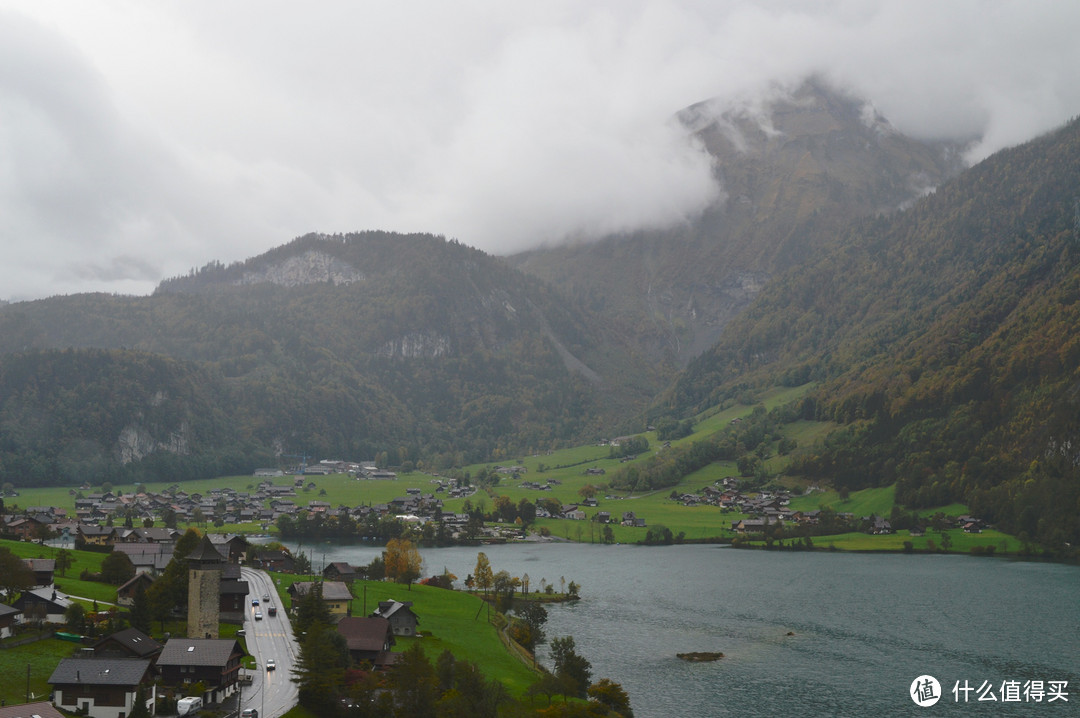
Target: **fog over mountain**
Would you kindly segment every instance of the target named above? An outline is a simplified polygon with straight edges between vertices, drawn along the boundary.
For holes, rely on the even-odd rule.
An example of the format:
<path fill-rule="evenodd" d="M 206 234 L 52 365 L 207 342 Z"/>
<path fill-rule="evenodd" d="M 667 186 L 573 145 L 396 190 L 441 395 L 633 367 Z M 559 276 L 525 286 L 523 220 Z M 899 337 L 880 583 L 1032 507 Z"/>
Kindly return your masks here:
<path fill-rule="evenodd" d="M 694 219 L 725 191 L 715 180 L 709 153 L 676 117 L 682 109 L 704 101 L 751 106 L 776 87 L 793 87 L 813 75 L 868 101 L 902 133 L 922 140 L 981 138 L 967 150 L 971 162 L 1059 125 L 1080 109 L 1073 68 L 1080 66 L 1080 4 L 1055 2 L 694 2 L 556 2 L 530 4 L 409 2 L 374 8 L 335 0 L 307 6 L 250 2 L 142 4 L 0 0 L 0 214 L 4 219 L 0 298 L 14 300 L 85 291 L 149 293 L 160 280 L 213 260 L 240 261 L 305 233 L 376 229 L 441 233 L 491 253 L 510 254 L 540 245 L 678 225 Z"/>

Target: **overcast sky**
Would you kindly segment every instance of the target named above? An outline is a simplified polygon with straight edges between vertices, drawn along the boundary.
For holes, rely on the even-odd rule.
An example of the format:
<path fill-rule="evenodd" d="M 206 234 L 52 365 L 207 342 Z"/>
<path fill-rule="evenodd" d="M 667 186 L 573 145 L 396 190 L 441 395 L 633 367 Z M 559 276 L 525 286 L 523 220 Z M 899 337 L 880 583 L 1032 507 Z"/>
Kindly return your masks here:
<path fill-rule="evenodd" d="M 786 2 L 586 0 L 385 2 L 237 0 L 0 1 L 0 299 L 18 300 L 87 291 L 145 294 L 161 280 L 217 259 L 227 263 L 248 258 L 311 231 L 331 233 L 370 229 L 434 232 L 499 255 L 539 244 L 686 221 L 716 194 L 707 160 L 671 120 L 675 111 L 708 98 L 746 98 L 775 82 L 790 84 L 813 72 L 865 97 L 900 130 L 919 137 L 983 136 L 972 159 L 1054 128 L 1080 112 L 1080 1 Z"/>

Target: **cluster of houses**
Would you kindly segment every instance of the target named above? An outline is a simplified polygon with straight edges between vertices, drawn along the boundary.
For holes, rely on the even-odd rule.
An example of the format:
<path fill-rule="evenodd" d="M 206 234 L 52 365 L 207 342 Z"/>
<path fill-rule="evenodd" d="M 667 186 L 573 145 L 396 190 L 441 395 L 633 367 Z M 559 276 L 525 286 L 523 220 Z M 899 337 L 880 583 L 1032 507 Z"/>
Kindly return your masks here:
<path fill-rule="evenodd" d="M 58 716 L 54 706 L 67 712 L 109 718 L 126 718 L 141 700 L 153 715 L 162 685 L 177 696 L 189 694 L 191 684 L 202 684 L 204 702 L 217 704 L 237 692 L 242 675 L 241 660 L 248 654 L 236 639 L 170 637 L 162 643 L 133 627 L 91 642 L 86 638 L 73 657 L 60 660 L 49 679 L 54 702 L 20 707 L 26 712 L 11 715 Z M 382 601 L 369 616 L 351 616 L 352 595 L 347 583 L 361 576 L 362 569 L 338 561 L 326 567 L 322 581 L 293 583 L 288 590 L 293 609 L 315 586 L 355 662 L 385 669 L 393 666 L 395 636 L 415 636 L 419 620 L 410 602 Z M 136 576 L 117 589 L 117 604 L 131 605 L 138 585 L 149 586 L 172 555 L 177 535 L 166 531 L 96 531 L 87 524 L 85 540 L 119 550 L 138 560 Z M 246 555 L 257 563 L 272 564 L 280 552 L 252 550 L 243 536 L 209 533 L 205 550 L 220 555 L 220 619 L 243 623 L 248 585 L 240 579 L 240 561 Z M 0 638 L 9 635 L 14 625 L 32 615 L 44 623 L 63 624 L 72 599 L 58 591 L 53 583 L 55 561 L 51 559 L 26 559 L 39 585 L 26 591 L 11 605 L 0 603 Z"/>

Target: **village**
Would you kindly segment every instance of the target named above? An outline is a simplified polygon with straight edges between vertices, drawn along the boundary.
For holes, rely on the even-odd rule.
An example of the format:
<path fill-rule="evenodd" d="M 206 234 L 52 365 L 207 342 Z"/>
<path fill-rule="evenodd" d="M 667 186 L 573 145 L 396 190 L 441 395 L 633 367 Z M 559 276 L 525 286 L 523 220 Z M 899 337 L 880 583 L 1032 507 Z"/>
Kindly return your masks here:
<path fill-rule="evenodd" d="M 362 569 L 336 561 L 312 580 L 295 580 L 279 593 L 261 568 L 288 573 L 295 567 L 287 550 L 261 550 L 241 535 L 204 534 L 195 550 L 183 556 L 188 571 L 186 604 L 172 610 L 173 620 L 186 621 L 186 636 L 165 634 L 160 641 L 135 625 L 109 631 L 134 619 L 137 606 L 173 559 L 179 532 L 171 529 L 93 530 L 92 525 L 79 525 L 88 546 L 121 553 L 130 559 L 135 574 L 115 589 L 115 602 L 93 601 L 93 611 L 82 607 L 86 600 L 64 593 L 57 584 L 56 559 L 23 559 L 30 578 L 14 599 L 0 604 L 0 639 L 5 650 L 57 637 L 74 643 L 71 657 L 60 659 L 48 680 L 53 701 L 0 707 L 0 716 L 62 716 L 56 709 L 103 718 L 129 718 L 136 715 L 175 714 L 203 705 L 240 712 L 243 686 L 252 684 L 261 672 L 243 667 L 247 664 L 290 676 L 295 649 L 281 651 L 276 659 L 258 655 L 253 627 L 265 622 L 281 623 L 274 634 L 291 636 L 288 618 L 306 598 L 319 601 L 344 640 L 355 665 L 379 671 L 392 669 L 397 654 L 391 651 L 397 636 L 416 636 L 419 619 L 409 602 L 381 600 L 369 614 L 354 617 L 351 582 L 364 575 Z M 258 718 L 258 708 L 244 708 L 244 718 Z M 280 597 L 288 604 L 279 612 L 275 601 Z"/>

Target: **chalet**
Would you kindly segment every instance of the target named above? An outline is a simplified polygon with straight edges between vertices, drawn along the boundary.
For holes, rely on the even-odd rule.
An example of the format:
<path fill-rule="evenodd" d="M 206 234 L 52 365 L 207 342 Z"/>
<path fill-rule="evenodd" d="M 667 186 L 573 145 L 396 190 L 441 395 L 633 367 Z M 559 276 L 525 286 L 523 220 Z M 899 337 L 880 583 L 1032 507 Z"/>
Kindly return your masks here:
<path fill-rule="evenodd" d="M 140 587 L 145 591 L 153 583 L 154 579 L 150 574 L 143 572 L 137 572 L 133 577 L 123 584 L 117 589 L 117 598 L 116 603 L 121 606 L 130 607 L 134 605 L 135 601 L 135 597 Z"/>
<path fill-rule="evenodd" d="M 395 636 L 415 636 L 419 619 L 411 609 L 412 602 L 399 602 L 394 600 L 380 601 L 378 609 L 372 613 L 372 617 L 381 617 L 390 621 L 392 631 Z"/>
<path fill-rule="evenodd" d="M 154 577 L 161 574 L 173 557 L 173 545 L 161 543 L 143 543 L 115 543 L 112 550 L 121 552 L 128 556 L 137 573 L 147 573 Z"/>
<path fill-rule="evenodd" d="M 287 590 L 291 598 L 291 607 L 294 611 L 302 599 L 313 587 L 318 586 L 321 591 L 322 601 L 329 612 L 332 620 L 337 621 L 346 616 L 351 616 L 351 603 L 353 596 L 345 583 L 332 581 L 325 581 L 321 582 L 295 582 Z"/>
<path fill-rule="evenodd" d="M 65 613 L 72 603 L 69 597 L 50 588 L 37 588 L 24 591 L 12 605 L 23 613 L 24 620 L 41 620 L 46 623 L 55 624 L 65 624 Z"/>
<path fill-rule="evenodd" d="M 13 625 L 19 622 L 22 614 L 20 610 L 4 603 L 0 603 L 0 639 L 10 637 L 13 633 Z"/>
<path fill-rule="evenodd" d="M 611 515 L 609 511 L 598 511 L 594 516 L 594 521 L 601 523 L 608 524 L 611 520 Z"/>
<path fill-rule="evenodd" d="M 880 517 L 875 517 L 872 522 L 870 528 L 870 533 L 877 535 L 893 534 L 893 529 L 890 522 Z"/>
<path fill-rule="evenodd" d="M 53 583 L 55 567 L 55 559 L 31 558 L 23 560 L 34 574 L 35 586 L 51 586 Z"/>
<path fill-rule="evenodd" d="M 323 571 L 323 578 L 328 581 L 337 581 L 347 583 L 360 579 L 361 569 L 358 567 L 354 567 L 346 562 L 331 562 Z"/>
<path fill-rule="evenodd" d="M 0 718 L 27 718 L 32 716 L 34 718 L 65 718 L 64 714 L 59 711 L 50 702 L 36 702 L 5 706 L 0 706 Z"/>
<path fill-rule="evenodd" d="M 151 637 L 136 628 L 128 628 L 100 639 L 92 645 L 94 656 L 98 658 L 126 658 L 147 659 L 153 662 L 163 649 L 163 645 Z"/>
<path fill-rule="evenodd" d="M 268 571 L 291 573 L 295 572 L 295 563 L 291 554 L 284 550 L 273 551 L 273 550 L 258 551 L 255 557 L 255 566 Z"/>
<path fill-rule="evenodd" d="M 358 664 L 370 664 L 376 667 L 385 667 L 393 664 L 394 657 L 390 650 L 395 643 L 394 634 L 389 620 L 381 617 L 344 617 L 337 623 L 336 630 L 345 638 L 351 658 Z"/>
<path fill-rule="evenodd" d="M 218 703 L 237 691 L 242 657 L 247 655 L 235 639 L 198 639 L 173 637 L 168 640 L 160 654 L 156 664 L 163 683 L 182 689 L 189 684 L 201 682 L 208 690 L 201 696 L 206 703 Z"/>
<path fill-rule="evenodd" d="M 76 544 L 83 543 L 87 545 L 102 546 L 108 546 L 113 544 L 116 539 L 116 530 L 114 527 L 80 523 L 77 533 Z"/>
<path fill-rule="evenodd" d="M 246 538 L 238 534 L 208 534 L 213 544 L 228 562 L 237 564 L 242 561 L 249 548 L 250 544 Z"/>
<path fill-rule="evenodd" d="M 156 687 L 151 676 L 151 660 L 141 659 L 89 658 L 66 658 L 61 660 L 48 681 L 54 692 L 53 703 L 68 712 L 94 716 L 98 718 L 124 718 L 132 712 L 140 685 L 145 686 L 146 707 L 152 714 L 156 703 Z"/>
<path fill-rule="evenodd" d="M 29 541 L 35 539 L 43 529 L 42 527 L 48 528 L 49 524 L 34 517 L 25 517 L 16 519 L 8 523 L 5 528 L 7 534 L 17 536 L 20 540 Z"/>
<path fill-rule="evenodd" d="M 226 563 L 223 567 L 219 587 L 219 612 L 221 620 L 243 622 L 246 615 L 246 598 L 249 593 L 249 583 L 241 579 L 241 569 L 239 564 Z"/>

